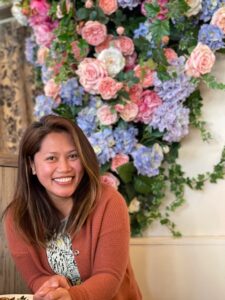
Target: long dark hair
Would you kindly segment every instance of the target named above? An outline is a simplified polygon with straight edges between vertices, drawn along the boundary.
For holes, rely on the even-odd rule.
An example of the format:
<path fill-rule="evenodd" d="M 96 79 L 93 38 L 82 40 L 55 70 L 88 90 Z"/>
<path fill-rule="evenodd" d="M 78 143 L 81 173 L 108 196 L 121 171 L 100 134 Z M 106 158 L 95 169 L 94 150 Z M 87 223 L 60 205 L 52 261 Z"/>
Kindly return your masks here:
<path fill-rule="evenodd" d="M 85 222 L 88 216 L 94 207 L 96 199 L 100 192 L 99 167 L 97 159 L 93 149 L 81 129 L 73 122 L 63 117 L 52 115 L 48 115 L 33 123 L 27 128 L 21 140 L 20 144 L 18 160 L 18 171 L 16 187 L 13 199 L 7 208 L 6 212 L 10 209 L 13 215 L 15 225 L 27 240 L 31 243 L 40 246 L 45 246 L 47 240 L 59 231 L 60 225 L 60 221 L 57 210 L 53 205 L 45 189 L 41 184 L 36 176 L 32 175 L 31 163 L 34 159 L 34 155 L 40 150 L 41 144 L 46 135 L 53 132 L 66 132 L 70 134 L 76 146 L 77 151 L 84 168 L 84 174 L 76 190 L 73 195 L 73 202 L 74 204 L 67 223 L 67 230 L 73 236 L 77 234 Z"/>

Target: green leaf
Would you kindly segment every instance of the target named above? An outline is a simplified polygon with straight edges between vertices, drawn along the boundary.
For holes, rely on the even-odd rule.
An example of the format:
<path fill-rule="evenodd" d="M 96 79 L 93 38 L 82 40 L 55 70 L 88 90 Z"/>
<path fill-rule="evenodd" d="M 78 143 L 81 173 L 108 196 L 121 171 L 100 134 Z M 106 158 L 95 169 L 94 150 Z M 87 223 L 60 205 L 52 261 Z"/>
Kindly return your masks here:
<path fill-rule="evenodd" d="M 221 83 L 217 82 L 216 78 L 212 75 L 210 74 L 206 74 L 201 77 L 205 83 L 206 83 L 209 88 L 214 89 L 225 90 L 225 84 L 223 83 Z"/>
<path fill-rule="evenodd" d="M 82 20 L 87 19 L 89 18 L 90 10 L 83 7 L 79 9 L 76 11 L 76 17 L 78 20 Z"/>
<path fill-rule="evenodd" d="M 168 36 L 170 33 L 170 28 L 169 21 L 167 20 L 159 20 L 157 19 L 152 23 L 150 28 L 152 35 L 152 37 L 154 41 L 157 45 L 161 43 L 162 39 L 164 36 Z M 158 48 L 157 50 L 159 50 Z"/>
<path fill-rule="evenodd" d="M 131 182 L 132 179 L 134 175 L 136 169 L 135 168 L 132 162 L 129 162 L 125 164 L 117 168 L 117 169 L 119 176 L 123 181 L 123 182 L 127 183 Z"/>
<path fill-rule="evenodd" d="M 159 5 L 155 5 L 148 3 L 147 2 L 144 6 L 147 13 L 147 17 L 152 18 L 156 17 L 157 15 L 160 11 L 160 9 Z"/>
<path fill-rule="evenodd" d="M 134 185 L 135 189 L 138 193 L 146 195 L 150 193 L 151 193 L 152 188 L 151 187 L 152 179 L 146 176 L 136 176 L 134 179 Z"/>

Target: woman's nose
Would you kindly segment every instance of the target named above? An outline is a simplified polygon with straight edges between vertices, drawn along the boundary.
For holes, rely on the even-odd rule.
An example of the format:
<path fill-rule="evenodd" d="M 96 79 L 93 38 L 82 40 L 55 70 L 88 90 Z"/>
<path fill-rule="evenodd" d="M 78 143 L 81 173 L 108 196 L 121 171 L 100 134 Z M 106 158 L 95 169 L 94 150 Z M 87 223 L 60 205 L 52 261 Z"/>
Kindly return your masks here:
<path fill-rule="evenodd" d="M 58 162 L 58 170 L 62 172 L 69 171 L 71 168 L 69 161 L 65 158 L 60 158 Z"/>

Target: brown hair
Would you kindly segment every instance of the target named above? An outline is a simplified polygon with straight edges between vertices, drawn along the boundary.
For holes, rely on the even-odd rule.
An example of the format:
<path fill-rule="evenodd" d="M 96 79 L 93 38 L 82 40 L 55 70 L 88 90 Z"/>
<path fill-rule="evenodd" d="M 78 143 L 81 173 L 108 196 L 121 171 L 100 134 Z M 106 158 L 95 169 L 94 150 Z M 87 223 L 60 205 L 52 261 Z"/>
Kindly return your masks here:
<path fill-rule="evenodd" d="M 51 202 L 45 188 L 42 186 L 37 177 L 32 175 L 31 162 L 34 158 L 34 155 L 40 150 L 41 144 L 45 136 L 53 132 L 66 132 L 70 134 L 76 146 L 77 151 L 84 168 L 84 174 L 81 181 L 73 195 L 73 202 L 74 204 L 67 223 L 67 230 L 73 236 L 77 234 L 85 222 L 88 216 L 94 207 L 96 199 L 100 191 L 99 168 L 97 159 L 93 149 L 81 129 L 73 122 L 63 117 L 52 115 L 48 115 L 33 123 L 27 128 L 21 140 L 20 145 L 18 161 L 18 171 L 16 187 L 13 199 L 8 208 L 12 207 L 13 218 L 15 225 L 29 242 L 41 246 L 46 246 L 46 241 L 59 231 L 60 225 L 60 220 L 56 209 Z"/>

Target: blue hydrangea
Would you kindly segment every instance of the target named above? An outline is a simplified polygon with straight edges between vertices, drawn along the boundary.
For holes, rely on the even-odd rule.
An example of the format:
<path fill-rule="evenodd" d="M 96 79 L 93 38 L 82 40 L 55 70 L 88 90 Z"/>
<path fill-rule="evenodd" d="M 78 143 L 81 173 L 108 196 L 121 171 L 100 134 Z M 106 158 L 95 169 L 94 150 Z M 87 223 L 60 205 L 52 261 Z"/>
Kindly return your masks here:
<path fill-rule="evenodd" d="M 225 45 L 223 41 L 224 35 L 220 28 L 216 26 L 208 24 L 204 24 L 201 28 L 198 35 L 198 42 L 202 42 L 201 43 L 206 45 L 213 51 L 215 51 L 219 49 L 224 48 L 224 44 Z"/>
<path fill-rule="evenodd" d="M 113 136 L 112 129 L 108 128 L 105 128 L 104 130 L 97 132 L 94 133 L 88 138 L 97 156 L 99 163 L 102 165 L 109 161 L 115 156 L 114 145 L 115 145 L 115 141 Z"/>
<path fill-rule="evenodd" d="M 215 1 L 209 0 L 202 0 L 202 10 L 200 16 L 199 16 L 201 20 L 205 21 L 203 22 L 208 22 L 212 17 L 215 11 L 222 6 L 223 3 L 225 3 L 225 0 L 213 0 Z"/>
<path fill-rule="evenodd" d="M 134 10 L 132 9 L 136 7 L 142 2 L 139 0 L 118 0 L 118 5 L 123 8 L 127 8 L 131 10 Z"/>
<path fill-rule="evenodd" d="M 146 22 L 144 23 L 140 23 L 138 28 L 134 30 L 134 38 L 146 37 L 149 32 L 149 24 L 148 26 Z"/>
<path fill-rule="evenodd" d="M 55 101 L 50 97 L 48 97 L 44 95 L 40 95 L 36 97 L 35 102 L 34 111 L 34 115 L 39 119 L 44 116 L 50 114 L 54 114 L 52 110 L 52 109 L 57 107 L 57 105 Z"/>
<path fill-rule="evenodd" d="M 52 73 L 46 65 L 42 65 L 41 70 L 41 78 L 43 83 L 46 84 L 52 77 Z"/>
<path fill-rule="evenodd" d="M 83 130 L 86 135 L 86 136 L 90 136 L 95 131 L 97 127 L 97 123 L 96 110 L 94 107 L 86 107 L 79 112 L 77 117 L 76 119 L 77 123 L 82 130 Z"/>
<path fill-rule="evenodd" d="M 25 56 L 27 61 L 34 65 L 36 65 L 36 57 L 37 45 L 33 36 L 29 36 L 31 37 L 26 38 L 25 43 Z"/>
<path fill-rule="evenodd" d="M 188 134 L 189 116 L 189 109 L 185 107 L 180 103 L 175 103 L 177 102 L 172 103 L 164 102 L 161 106 L 157 108 L 149 125 L 153 127 L 154 129 L 158 129 L 160 132 L 164 132 L 163 140 L 170 142 L 179 142 L 184 136 Z"/>
<path fill-rule="evenodd" d="M 196 84 L 192 83 L 190 77 L 187 76 L 184 71 L 184 64 L 183 57 L 180 58 L 172 62 L 171 63 L 172 66 L 168 68 L 168 69 L 170 73 L 174 72 L 178 76 L 165 81 L 161 81 L 157 76 L 157 74 L 154 74 L 154 88 L 155 92 L 159 95 L 162 100 L 168 102 L 175 102 L 184 101 L 196 88 Z"/>
<path fill-rule="evenodd" d="M 115 148 L 114 148 L 116 153 L 119 153 L 130 154 L 130 153 L 134 148 L 137 142 L 136 135 L 137 137 L 138 132 L 137 128 L 133 127 L 134 126 L 130 126 L 126 129 L 118 127 L 115 129 L 113 135 L 116 142 Z"/>
<path fill-rule="evenodd" d="M 67 104 L 71 106 L 75 106 L 74 105 L 78 106 L 82 104 L 82 100 L 84 93 L 84 89 L 78 83 L 77 79 L 75 78 L 71 78 L 62 84 L 60 94 L 62 103 Z"/>
<path fill-rule="evenodd" d="M 159 168 L 163 160 L 163 153 L 162 149 L 158 144 L 154 144 L 153 147 L 147 147 L 143 145 L 138 144 L 136 149 L 130 153 L 133 158 L 134 166 L 136 167 L 138 174 L 149 176 L 149 177 L 158 175 L 159 173 Z"/>

